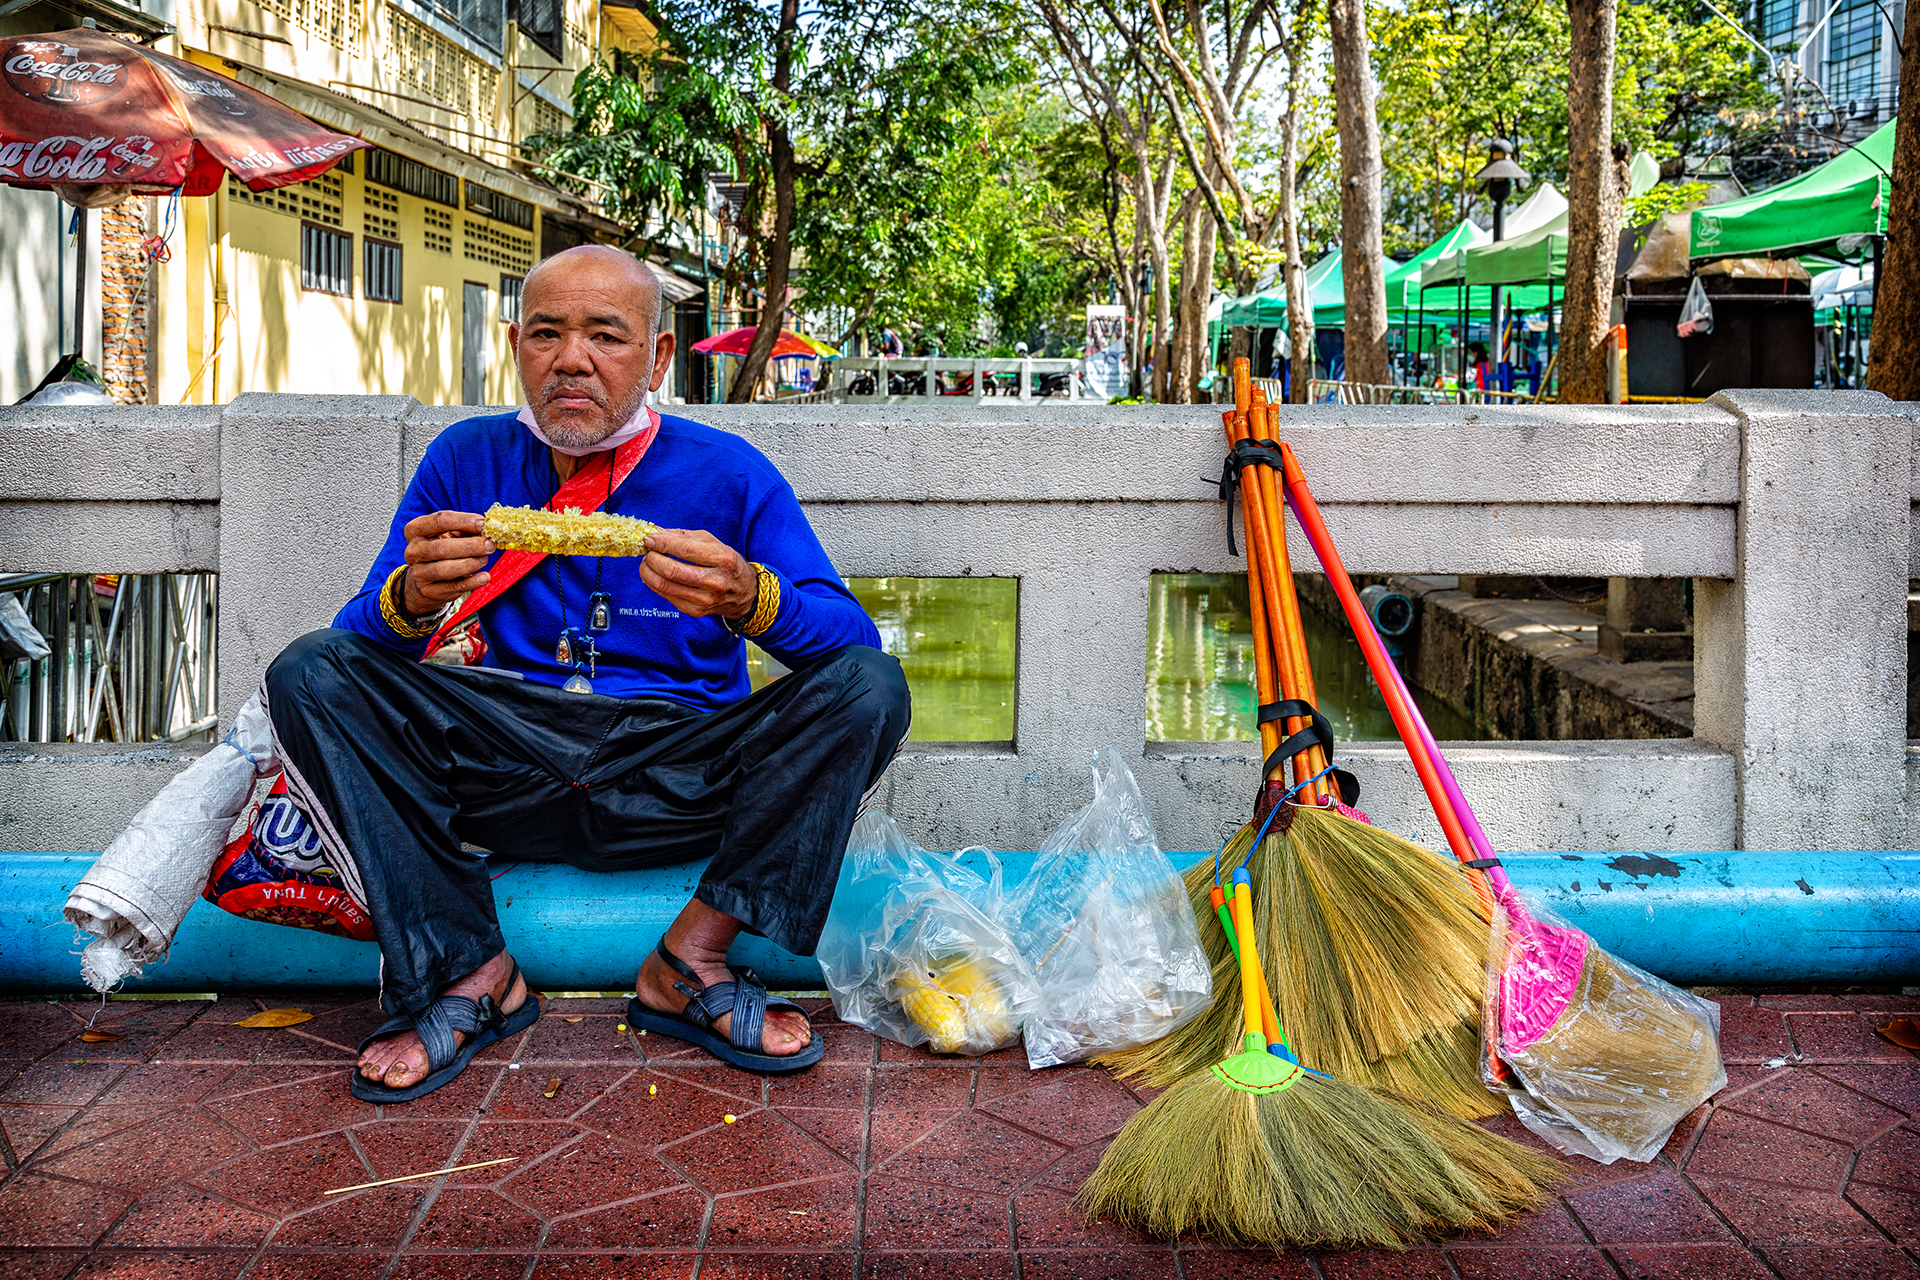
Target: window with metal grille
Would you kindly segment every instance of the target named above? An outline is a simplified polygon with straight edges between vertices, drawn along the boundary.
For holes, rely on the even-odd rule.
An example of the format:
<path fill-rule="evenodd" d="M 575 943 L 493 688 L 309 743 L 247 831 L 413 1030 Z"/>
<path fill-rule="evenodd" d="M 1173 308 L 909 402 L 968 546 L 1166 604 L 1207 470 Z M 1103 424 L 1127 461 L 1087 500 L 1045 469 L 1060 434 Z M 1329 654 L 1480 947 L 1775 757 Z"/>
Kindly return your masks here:
<path fill-rule="evenodd" d="M 352 292 L 351 254 L 352 236 L 309 222 L 303 222 L 301 229 L 301 276 L 303 289 L 350 296 Z"/>
<path fill-rule="evenodd" d="M 1758 0 L 1756 8 L 1756 22 L 1761 34 L 1761 42 L 1770 48 L 1793 44 L 1797 32 L 1799 11 L 1801 0 Z"/>
<path fill-rule="evenodd" d="M 521 309 L 524 277 L 503 274 L 500 278 L 500 321 L 508 323 L 519 323 L 521 319 Z"/>
<path fill-rule="evenodd" d="M 530 230 L 533 226 L 533 204 L 491 190 L 469 180 L 466 184 L 467 208 L 511 225 Z"/>
<path fill-rule="evenodd" d="M 557 60 L 564 59 L 564 18 L 562 0 L 515 0 L 515 9 L 521 33 Z"/>
<path fill-rule="evenodd" d="M 414 160 L 380 148 L 367 150 L 367 180 L 423 199 L 458 208 L 459 204 L 459 180 L 453 175 L 438 170 Z"/>
<path fill-rule="evenodd" d="M 1882 15 L 1876 0 L 1845 0 L 1831 18 L 1825 87 L 1828 97 L 1837 103 L 1872 99 L 1877 91 Z"/>
<path fill-rule="evenodd" d="M 367 237 L 363 241 L 365 297 L 370 300 L 397 302 L 401 301 L 402 272 L 402 247 L 398 244 Z"/>

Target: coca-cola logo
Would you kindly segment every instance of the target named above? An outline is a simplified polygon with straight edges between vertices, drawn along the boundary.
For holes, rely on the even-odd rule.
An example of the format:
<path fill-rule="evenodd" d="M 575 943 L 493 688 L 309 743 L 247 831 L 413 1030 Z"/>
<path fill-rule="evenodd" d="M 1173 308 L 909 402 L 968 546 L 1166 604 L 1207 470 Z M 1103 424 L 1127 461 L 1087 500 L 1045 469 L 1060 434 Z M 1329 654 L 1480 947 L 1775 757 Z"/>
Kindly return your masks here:
<path fill-rule="evenodd" d="M 30 100 L 62 105 L 82 106 L 94 104 L 113 97 L 125 81 L 126 63 L 82 59 L 75 47 L 57 42 L 16 43 L 13 51 L 0 66 L 0 71 L 14 92 Z"/>
<path fill-rule="evenodd" d="M 110 154 L 108 148 L 117 140 L 111 136 L 55 135 L 32 142 L 18 141 L 0 145 L 0 177 L 24 179 L 47 183 L 84 183 L 99 180 L 107 171 Z"/>
<path fill-rule="evenodd" d="M 248 118 L 256 114 L 252 105 L 223 78 L 210 74 L 202 76 L 190 75 L 182 68 L 166 63 L 158 63 L 179 90 L 200 105 L 211 107 L 233 118 Z"/>
<path fill-rule="evenodd" d="M 121 139 L 111 136 L 55 135 L 32 141 L 17 141 L 0 144 L 0 179 L 21 180 L 47 184 L 82 184 L 92 182 L 137 181 L 168 158 L 151 137 L 136 135 Z"/>

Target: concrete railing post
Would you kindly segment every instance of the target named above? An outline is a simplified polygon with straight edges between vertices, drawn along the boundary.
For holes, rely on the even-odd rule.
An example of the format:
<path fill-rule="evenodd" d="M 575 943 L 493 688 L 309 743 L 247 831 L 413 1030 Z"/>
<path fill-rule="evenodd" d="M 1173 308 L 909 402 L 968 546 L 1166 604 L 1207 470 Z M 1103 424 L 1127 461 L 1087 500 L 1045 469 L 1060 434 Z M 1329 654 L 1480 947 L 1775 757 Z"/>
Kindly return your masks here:
<path fill-rule="evenodd" d="M 248 392 L 226 408 L 220 435 L 219 682 L 218 705 L 223 730 L 257 685 L 268 664 L 293 638 L 329 623 L 340 605 L 358 590 L 391 525 L 398 492 L 409 477 L 402 474 L 402 420 L 418 404 L 411 396 L 313 396 Z"/>
<path fill-rule="evenodd" d="M 1695 594 L 1695 734 L 1730 751 L 1736 765 L 1736 845 L 1751 849 L 1855 849 L 1900 847 L 1905 840 L 1906 592 L 1910 546 L 1910 484 L 1913 423 L 1877 393 L 1739 390 L 1712 398 L 1740 418 L 1743 447 L 1734 580 L 1698 579 Z"/>

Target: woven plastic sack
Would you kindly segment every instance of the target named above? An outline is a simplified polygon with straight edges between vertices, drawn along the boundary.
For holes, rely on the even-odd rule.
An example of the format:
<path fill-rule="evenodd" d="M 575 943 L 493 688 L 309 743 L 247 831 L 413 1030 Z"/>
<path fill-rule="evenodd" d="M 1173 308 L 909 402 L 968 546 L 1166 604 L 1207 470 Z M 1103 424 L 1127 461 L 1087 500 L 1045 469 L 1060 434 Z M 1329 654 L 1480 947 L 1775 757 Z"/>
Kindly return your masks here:
<path fill-rule="evenodd" d="M 1490 947 L 1484 1026 L 1494 1028 L 1492 1048 L 1511 1073 L 1504 1080 L 1483 1057 L 1483 1079 L 1508 1097 L 1518 1120 L 1557 1148 L 1607 1164 L 1622 1158 L 1644 1163 L 1657 1155 L 1679 1122 L 1727 1084 L 1719 1048 L 1719 1005 L 1681 990 L 1601 949 L 1591 938 L 1514 890 L 1496 911 Z"/>
<path fill-rule="evenodd" d="M 1159 848 L 1143 798 L 1118 753 L 1110 748 L 1095 757 L 1093 800 L 1061 825 L 1046 842 L 1031 871 L 1011 895 L 1007 908 L 1013 934 L 1040 984 L 1044 1004 L 1023 1031 L 1030 1068 L 1037 1069 L 1143 1045 L 1167 1035 L 1198 1016 L 1211 1002 L 1211 974 L 1182 877 Z"/>
<path fill-rule="evenodd" d="M 902 1044 L 978 1056 L 1016 1043 L 1022 1024 L 1040 1008 L 1040 993 L 1031 971 L 1002 925 L 1003 898 L 1000 862 L 982 848 L 949 855 L 922 850 L 886 814 L 870 809 L 856 822 L 817 952 L 839 1018 Z M 984 877 L 962 863 L 970 853 L 982 856 L 990 871 Z"/>

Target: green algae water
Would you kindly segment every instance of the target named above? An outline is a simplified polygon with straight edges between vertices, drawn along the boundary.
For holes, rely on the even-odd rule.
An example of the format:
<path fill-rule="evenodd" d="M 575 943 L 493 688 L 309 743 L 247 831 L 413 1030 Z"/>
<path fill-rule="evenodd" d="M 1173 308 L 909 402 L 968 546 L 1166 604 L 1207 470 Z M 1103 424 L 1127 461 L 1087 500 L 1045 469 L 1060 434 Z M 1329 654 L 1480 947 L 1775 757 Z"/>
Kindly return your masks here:
<path fill-rule="evenodd" d="M 924 578 L 900 577 L 854 577 L 845 581 L 876 624 L 885 651 L 900 660 L 914 698 L 910 740 L 940 742 L 1010 742 L 1015 736 L 1018 579 L 988 577 Z M 749 646 L 749 665 L 756 689 L 780 669 L 757 649 Z"/>
<path fill-rule="evenodd" d="M 1145 735 L 1149 741 L 1215 741 L 1251 739 L 1257 702 L 1248 584 L 1245 575 L 1157 574 L 1150 579 Z M 1340 741 L 1397 740 L 1398 735 L 1344 618 L 1327 618 L 1303 604 L 1302 621 L 1318 704 Z M 1480 738 L 1469 719 L 1415 686 L 1413 696 L 1437 741 Z"/>
<path fill-rule="evenodd" d="M 876 623 L 886 651 L 900 660 L 913 693 L 912 741 L 1005 742 L 1015 738 L 1018 581 L 1011 578 L 885 578 L 851 578 L 846 581 Z M 1180 742 L 1241 741 L 1254 737 L 1253 647 L 1245 575 L 1157 574 L 1150 579 L 1148 652 L 1145 672 L 1147 740 Z M 1303 622 L 1320 705 L 1341 740 L 1395 740 L 1393 726 L 1345 623 L 1306 610 Z M 1477 738 L 1470 721 L 1416 689 L 1414 695 L 1438 740 Z M 756 688 L 779 669 L 755 649 L 749 650 Z"/>

